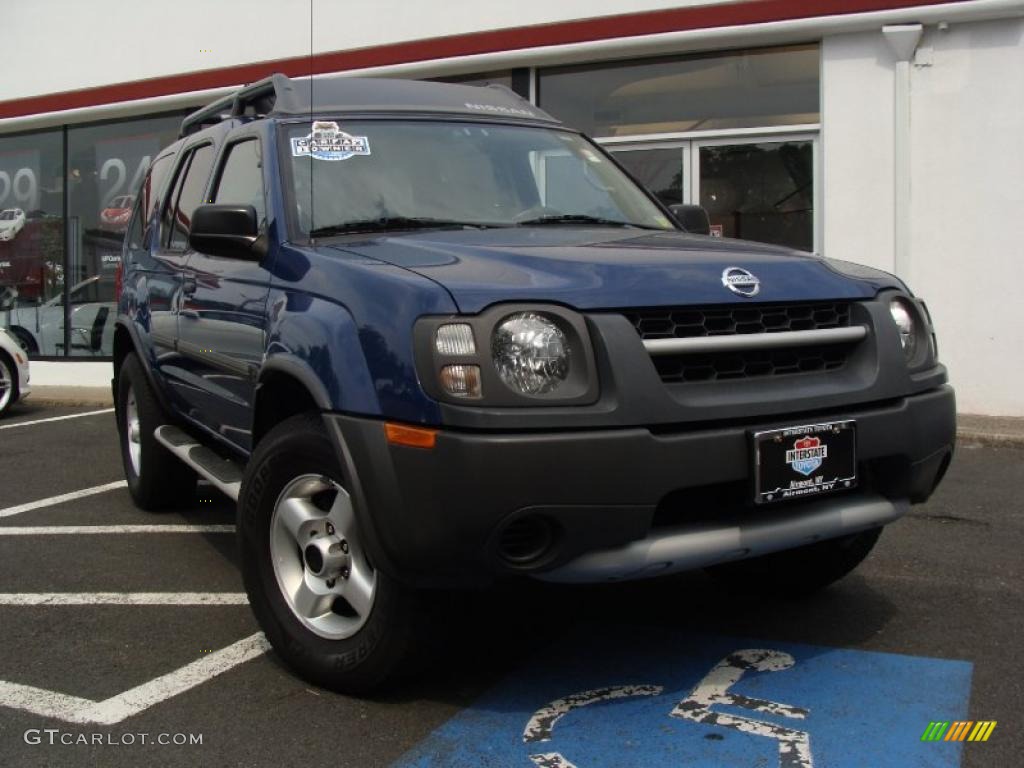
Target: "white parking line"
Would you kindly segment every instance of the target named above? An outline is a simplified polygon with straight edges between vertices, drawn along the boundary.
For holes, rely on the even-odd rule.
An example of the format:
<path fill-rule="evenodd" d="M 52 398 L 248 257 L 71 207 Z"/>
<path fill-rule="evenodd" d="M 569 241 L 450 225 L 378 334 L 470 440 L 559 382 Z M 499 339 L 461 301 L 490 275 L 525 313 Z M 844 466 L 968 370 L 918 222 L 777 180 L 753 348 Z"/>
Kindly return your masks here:
<path fill-rule="evenodd" d="M 114 407 L 105 409 L 46 418 L 0 425 L 0 430 L 10 429 L 20 427 L 71 419 L 84 417 L 94 415 L 110 413 L 114 411 Z"/>
<path fill-rule="evenodd" d="M 113 490 L 127 487 L 127 483 L 124 479 L 114 482 L 39 500 L 11 507 L 0 509 L 0 518 L 16 515 L 21 513 L 70 501 Z"/>
<path fill-rule="evenodd" d="M 18 526 L 0 527 L 0 536 L 66 535 L 93 534 L 137 534 L 160 533 L 235 533 L 235 525 L 168 525 L 121 525 L 57 526 Z"/>
<path fill-rule="evenodd" d="M 229 592 L 221 593 L 129 593 L 100 592 L 96 593 L 0 593 L 0 606 L 43 606 L 98 605 L 203 606 L 244 605 L 248 603 L 246 594 Z"/>
<path fill-rule="evenodd" d="M 155 705 L 191 689 L 237 666 L 266 652 L 270 648 L 262 633 L 256 633 L 209 655 L 202 657 L 179 669 L 100 702 L 21 684 L 0 681 L 0 705 L 25 711 L 45 717 L 60 719 L 71 723 L 112 725 L 138 714 Z"/>

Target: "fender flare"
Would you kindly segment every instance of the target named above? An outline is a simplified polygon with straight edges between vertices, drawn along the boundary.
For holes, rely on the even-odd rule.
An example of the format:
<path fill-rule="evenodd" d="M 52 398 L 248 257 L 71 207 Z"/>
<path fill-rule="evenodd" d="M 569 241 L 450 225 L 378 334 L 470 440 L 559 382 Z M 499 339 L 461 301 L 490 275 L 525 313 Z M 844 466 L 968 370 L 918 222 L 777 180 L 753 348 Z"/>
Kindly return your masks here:
<path fill-rule="evenodd" d="M 294 378 L 307 389 L 319 409 L 323 411 L 332 410 L 333 405 L 326 389 L 309 364 L 297 357 L 289 353 L 277 353 L 267 357 L 261 367 L 257 387 L 261 386 L 267 373 L 274 372 L 281 372 Z"/>
<path fill-rule="evenodd" d="M 171 410 L 163 389 L 157 383 L 137 330 L 133 322 L 126 315 L 119 315 L 115 321 L 115 338 L 117 329 L 121 328 L 128 334 L 133 350 L 139 359 L 140 363 L 151 389 L 164 412 L 170 414 Z M 117 384 L 119 376 L 115 375 L 111 382 L 114 403 L 116 408 L 118 399 Z M 117 374 L 119 373 L 121 367 L 117 367 Z"/>

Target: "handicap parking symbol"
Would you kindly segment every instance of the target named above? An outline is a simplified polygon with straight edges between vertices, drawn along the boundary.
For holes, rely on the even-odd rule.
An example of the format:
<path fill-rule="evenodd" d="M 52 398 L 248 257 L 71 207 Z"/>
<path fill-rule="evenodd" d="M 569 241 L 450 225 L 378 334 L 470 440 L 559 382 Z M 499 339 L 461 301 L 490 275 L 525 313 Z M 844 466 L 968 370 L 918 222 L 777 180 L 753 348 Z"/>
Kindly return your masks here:
<path fill-rule="evenodd" d="M 781 768 L 923 766 L 958 766 L 962 747 L 949 742 L 940 749 L 919 739 L 923 728 L 934 719 L 966 719 L 972 667 L 968 662 L 651 630 L 614 636 L 595 634 L 557 645 L 445 724 L 395 764 L 403 768 L 435 766 L 513 768 L 655 768 L 659 766 L 777 766 Z"/>

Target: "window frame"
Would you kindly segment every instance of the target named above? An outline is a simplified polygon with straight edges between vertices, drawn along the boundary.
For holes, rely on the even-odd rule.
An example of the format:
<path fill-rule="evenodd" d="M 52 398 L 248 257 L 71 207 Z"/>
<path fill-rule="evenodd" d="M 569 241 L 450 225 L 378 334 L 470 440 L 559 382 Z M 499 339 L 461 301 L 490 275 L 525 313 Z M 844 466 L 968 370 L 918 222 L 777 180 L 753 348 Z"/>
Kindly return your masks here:
<path fill-rule="evenodd" d="M 264 172 L 265 168 L 265 150 L 261 136 L 257 133 L 248 131 L 241 135 L 232 137 L 221 149 L 214 165 L 209 186 L 207 192 L 211 201 L 217 203 L 217 194 L 233 150 L 239 145 L 248 142 L 255 142 L 258 152 L 258 167 L 263 205 L 262 217 L 258 221 L 261 230 L 265 229 L 269 213 L 269 208 L 267 204 L 267 186 Z"/>
<path fill-rule="evenodd" d="M 205 147 L 209 147 L 214 153 L 210 174 L 206 180 L 203 192 L 207 193 L 209 189 L 210 179 L 217 162 L 217 149 L 215 144 L 210 138 L 193 143 L 181 149 L 181 158 L 178 163 L 168 198 L 161 203 L 160 227 L 160 248 L 166 251 L 180 253 L 188 250 L 187 240 L 183 247 L 172 247 L 171 243 L 181 194 L 194 158 L 198 151 Z M 165 217 L 169 207 L 173 207 L 173 216 L 165 231 Z M 177 186 L 180 179 L 182 186 Z"/>

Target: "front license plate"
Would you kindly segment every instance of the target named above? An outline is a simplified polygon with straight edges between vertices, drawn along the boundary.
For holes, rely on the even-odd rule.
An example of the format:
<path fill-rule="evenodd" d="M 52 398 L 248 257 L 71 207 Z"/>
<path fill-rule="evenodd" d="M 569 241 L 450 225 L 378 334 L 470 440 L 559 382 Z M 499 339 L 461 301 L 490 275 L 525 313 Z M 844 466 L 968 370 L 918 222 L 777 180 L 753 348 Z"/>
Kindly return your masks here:
<path fill-rule="evenodd" d="M 856 486 L 856 431 L 854 421 L 842 421 L 759 432 L 754 433 L 755 502 L 759 504 L 776 502 L 845 490 Z"/>

